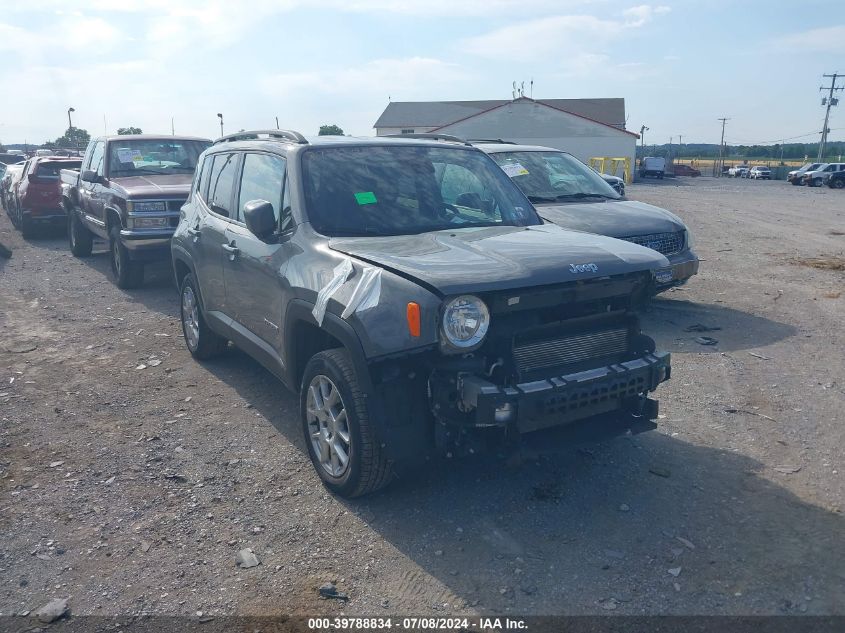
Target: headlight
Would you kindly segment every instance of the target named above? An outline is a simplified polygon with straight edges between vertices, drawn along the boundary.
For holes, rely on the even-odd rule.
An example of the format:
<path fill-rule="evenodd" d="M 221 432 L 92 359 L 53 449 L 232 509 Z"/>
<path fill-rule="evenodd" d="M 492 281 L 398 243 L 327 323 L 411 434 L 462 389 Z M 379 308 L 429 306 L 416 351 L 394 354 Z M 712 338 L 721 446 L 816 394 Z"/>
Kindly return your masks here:
<path fill-rule="evenodd" d="M 166 202 L 162 201 L 155 202 L 133 201 L 127 201 L 127 210 L 130 212 L 163 212 L 167 210 Z"/>
<path fill-rule="evenodd" d="M 685 229 L 685 247 L 690 250 L 694 245 L 694 240 L 693 235 L 689 229 Z"/>
<path fill-rule="evenodd" d="M 442 325 L 442 331 L 444 342 L 460 351 L 469 351 L 479 346 L 483 341 L 489 327 L 490 319 L 488 308 L 480 298 L 470 295 L 462 295 L 449 301 L 443 308 Z"/>

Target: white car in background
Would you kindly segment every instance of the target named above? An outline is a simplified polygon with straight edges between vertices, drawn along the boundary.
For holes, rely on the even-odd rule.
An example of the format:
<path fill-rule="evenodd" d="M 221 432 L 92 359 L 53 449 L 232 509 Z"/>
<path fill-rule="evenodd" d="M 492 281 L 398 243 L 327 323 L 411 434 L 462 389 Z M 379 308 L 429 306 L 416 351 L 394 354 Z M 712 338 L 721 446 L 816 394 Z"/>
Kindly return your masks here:
<path fill-rule="evenodd" d="M 728 171 L 728 175 L 735 178 L 741 178 L 746 177 L 749 171 L 749 165 L 738 165 L 731 167 Z"/>
<path fill-rule="evenodd" d="M 824 163 L 815 170 L 805 172 L 802 180 L 805 185 L 813 187 L 821 187 L 826 177 L 833 173 L 840 171 L 845 171 L 845 163 Z"/>
<path fill-rule="evenodd" d="M 770 180 L 772 176 L 771 171 L 768 167 L 764 166 L 754 166 L 749 170 L 747 177 L 751 179 L 763 179 Z"/>

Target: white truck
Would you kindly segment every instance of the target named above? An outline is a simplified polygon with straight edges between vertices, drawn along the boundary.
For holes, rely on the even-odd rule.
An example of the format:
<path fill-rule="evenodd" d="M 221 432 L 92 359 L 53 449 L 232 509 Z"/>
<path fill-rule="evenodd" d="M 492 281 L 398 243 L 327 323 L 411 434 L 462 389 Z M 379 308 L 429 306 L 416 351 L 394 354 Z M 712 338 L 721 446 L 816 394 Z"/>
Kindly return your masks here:
<path fill-rule="evenodd" d="M 666 159 L 662 157 L 643 157 L 640 162 L 639 174 L 640 178 L 653 177 L 660 179 L 663 179 L 665 173 Z"/>

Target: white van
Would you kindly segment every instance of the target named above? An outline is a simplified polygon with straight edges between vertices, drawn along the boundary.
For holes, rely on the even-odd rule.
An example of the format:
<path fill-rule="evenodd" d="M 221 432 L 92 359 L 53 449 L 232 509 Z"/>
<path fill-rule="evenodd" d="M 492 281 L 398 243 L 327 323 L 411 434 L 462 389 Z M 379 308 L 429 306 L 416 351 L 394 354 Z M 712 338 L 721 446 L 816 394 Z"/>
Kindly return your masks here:
<path fill-rule="evenodd" d="M 640 162 L 639 175 L 642 179 L 651 176 L 660 179 L 664 178 L 666 160 L 662 157 L 643 157 Z"/>

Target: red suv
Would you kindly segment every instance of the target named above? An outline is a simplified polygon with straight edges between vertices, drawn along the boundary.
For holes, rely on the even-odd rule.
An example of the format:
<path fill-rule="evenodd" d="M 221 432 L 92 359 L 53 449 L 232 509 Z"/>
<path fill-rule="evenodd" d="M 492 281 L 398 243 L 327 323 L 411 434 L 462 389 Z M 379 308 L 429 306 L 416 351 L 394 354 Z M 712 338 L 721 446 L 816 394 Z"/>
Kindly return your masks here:
<path fill-rule="evenodd" d="M 29 160 L 13 195 L 13 207 L 11 215 L 14 224 L 22 233 L 24 237 L 31 237 L 38 224 L 66 222 L 66 214 L 61 202 L 60 169 L 79 169 L 82 159 L 51 156 L 49 157 L 36 157 Z"/>

